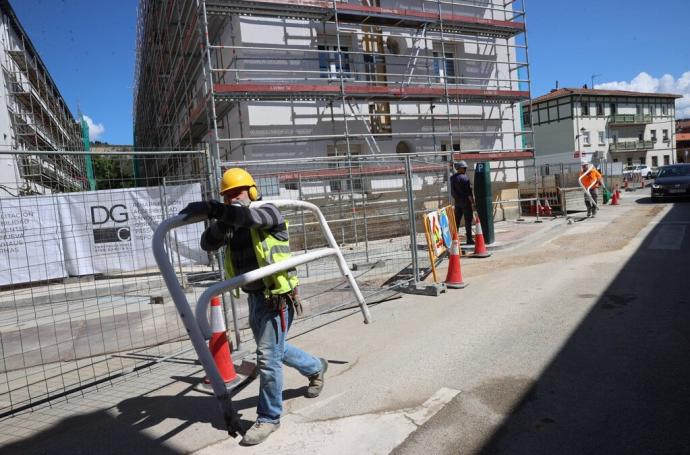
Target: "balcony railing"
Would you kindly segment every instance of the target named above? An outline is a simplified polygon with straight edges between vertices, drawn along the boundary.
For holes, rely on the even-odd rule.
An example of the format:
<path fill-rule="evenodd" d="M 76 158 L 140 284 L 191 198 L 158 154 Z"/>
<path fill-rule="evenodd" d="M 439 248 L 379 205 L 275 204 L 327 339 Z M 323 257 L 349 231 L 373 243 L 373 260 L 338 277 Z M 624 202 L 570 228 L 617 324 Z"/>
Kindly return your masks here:
<path fill-rule="evenodd" d="M 652 116 L 649 114 L 616 114 L 608 117 L 608 121 L 609 125 L 631 125 L 648 124 L 652 123 Z"/>
<path fill-rule="evenodd" d="M 654 144 L 653 141 L 628 141 L 626 142 L 618 142 L 610 145 L 608 149 L 612 152 L 632 151 L 639 150 L 647 150 L 653 148 Z"/>

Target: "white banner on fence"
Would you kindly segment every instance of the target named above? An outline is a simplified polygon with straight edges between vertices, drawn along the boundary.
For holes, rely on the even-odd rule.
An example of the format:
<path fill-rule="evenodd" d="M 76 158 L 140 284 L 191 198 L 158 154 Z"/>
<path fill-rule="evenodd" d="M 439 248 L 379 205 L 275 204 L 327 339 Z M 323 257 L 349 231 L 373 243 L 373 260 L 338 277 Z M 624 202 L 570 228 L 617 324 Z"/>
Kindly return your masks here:
<path fill-rule="evenodd" d="M 66 277 L 59 220 L 55 196 L 29 196 L 10 199 L 0 198 L 0 285 L 15 284 Z"/>
<path fill-rule="evenodd" d="M 106 190 L 60 195 L 60 213 L 67 272 L 71 275 L 88 275 L 98 273 L 121 272 L 155 268 L 156 264 L 152 254 L 151 243 L 153 232 L 164 216 L 168 217 L 177 214 L 187 203 L 201 199 L 200 183 L 184 185 Z M 178 260 L 178 252 L 182 263 L 208 263 L 208 256 L 199 248 L 199 239 L 202 227 L 197 224 L 175 230 L 170 244 L 174 262 Z"/>

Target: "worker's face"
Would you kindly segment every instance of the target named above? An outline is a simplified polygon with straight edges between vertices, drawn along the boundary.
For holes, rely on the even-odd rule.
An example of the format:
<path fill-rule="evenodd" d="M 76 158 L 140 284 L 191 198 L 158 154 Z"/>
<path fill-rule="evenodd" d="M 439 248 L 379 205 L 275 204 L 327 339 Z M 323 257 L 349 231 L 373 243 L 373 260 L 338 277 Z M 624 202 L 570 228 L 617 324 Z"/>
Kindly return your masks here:
<path fill-rule="evenodd" d="M 239 187 L 228 190 L 223 193 L 224 203 L 229 205 L 236 201 L 241 202 L 246 201 L 250 201 L 249 197 L 248 192 L 249 187 Z"/>

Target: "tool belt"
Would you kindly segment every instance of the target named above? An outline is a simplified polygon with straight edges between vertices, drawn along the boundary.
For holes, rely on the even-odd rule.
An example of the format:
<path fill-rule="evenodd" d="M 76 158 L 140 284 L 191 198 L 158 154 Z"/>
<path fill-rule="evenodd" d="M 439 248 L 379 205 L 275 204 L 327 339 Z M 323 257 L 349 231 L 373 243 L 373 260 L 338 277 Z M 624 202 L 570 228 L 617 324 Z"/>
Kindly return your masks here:
<path fill-rule="evenodd" d="M 299 317 L 303 314 L 303 308 L 296 287 L 293 291 L 284 294 L 272 295 L 266 298 L 267 305 L 270 305 L 273 310 L 277 312 L 282 312 L 286 308 L 293 308 L 296 316 Z"/>

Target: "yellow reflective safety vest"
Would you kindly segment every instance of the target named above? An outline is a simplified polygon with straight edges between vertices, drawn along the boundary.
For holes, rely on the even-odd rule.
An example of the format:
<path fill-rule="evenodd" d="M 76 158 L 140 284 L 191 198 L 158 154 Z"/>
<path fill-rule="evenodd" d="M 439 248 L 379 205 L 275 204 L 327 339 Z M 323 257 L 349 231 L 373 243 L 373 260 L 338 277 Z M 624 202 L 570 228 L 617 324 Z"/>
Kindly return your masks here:
<path fill-rule="evenodd" d="M 289 240 L 280 240 L 265 231 L 249 228 L 253 247 L 259 268 L 289 259 L 291 256 L 289 244 Z M 283 294 L 291 292 L 299 283 L 297 275 L 286 270 L 263 278 L 267 296 Z M 224 263 L 228 278 L 233 278 L 235 274 L 231 256 L 231 250 L 229 246 L 226 246 Z M 285 221 L 286 229 L 287 231 L 287 221 Z"/>

